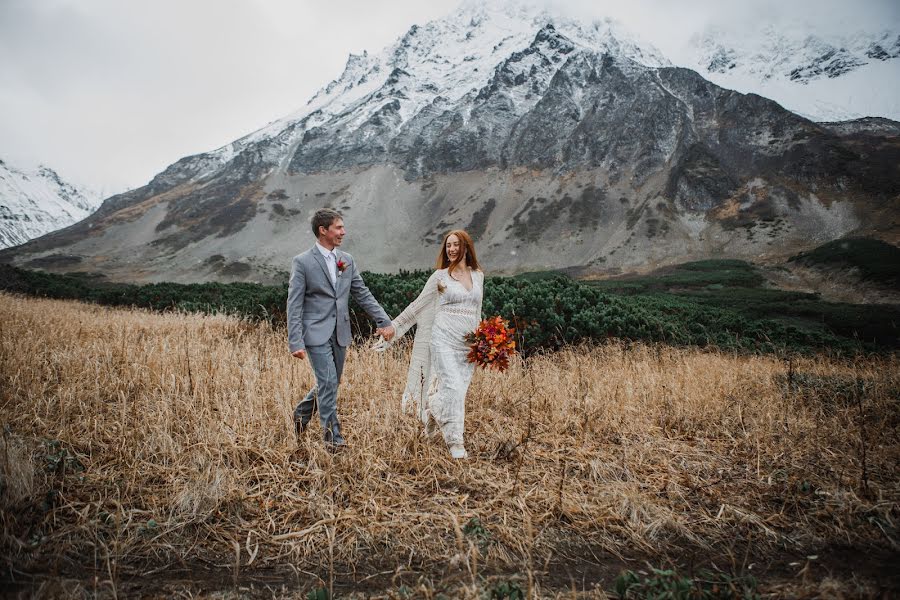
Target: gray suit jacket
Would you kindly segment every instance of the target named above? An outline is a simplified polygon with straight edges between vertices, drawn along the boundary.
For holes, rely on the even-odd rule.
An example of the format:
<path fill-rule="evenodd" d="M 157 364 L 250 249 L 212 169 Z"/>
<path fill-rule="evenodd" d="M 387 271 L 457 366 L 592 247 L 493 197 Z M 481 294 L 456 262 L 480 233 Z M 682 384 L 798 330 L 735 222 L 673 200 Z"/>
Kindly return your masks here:
<path fill-rule="evenodd" d="M 314 245 L 313 249 L 293 257 L 287 302 L 288 342 L 291 353 L 306 347 L 326 344 L 336 329 L 338 345 L 347 346 L 351 341 L 351 332 L 349 316 L 349 298 L 351 294 L 379 327 L 390 326 L 391 320 L 369 291 L 360 275 L 353 257 L 347 253 L 335 248 L 337 259 L 347 264 L 345 270 L 338 274 L 336 286 L 332 284 L 331 279 L 326 270 L 326 261 Z"/>

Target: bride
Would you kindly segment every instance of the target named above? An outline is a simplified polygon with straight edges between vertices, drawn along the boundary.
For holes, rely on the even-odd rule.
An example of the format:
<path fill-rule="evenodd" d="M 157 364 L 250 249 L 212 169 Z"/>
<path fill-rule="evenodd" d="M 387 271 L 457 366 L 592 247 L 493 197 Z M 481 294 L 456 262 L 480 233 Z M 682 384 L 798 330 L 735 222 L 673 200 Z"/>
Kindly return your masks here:
<path fill-rule="evenodd" d="M 476 329 L 481 319 L 484 274 L 480 269 L 471 237 L 464 230 L 453 230 L 445 236 L 437 261 L 436 270 L 429 278 L 420 294 L 392 323 L 396 331 L 395 339 L 402 337 L 413 325 L 417 326 L 406 386 L 402 399 L 403 411 L 415 410 L 430 436 L 436 436 L 439 430 L 449 448 L 452 457 L 458 459 L 467 458 L 464 439 L 465 396 L 473 374 L 474 364 L 467 362 L 468 346 L 464 336 Z"/>

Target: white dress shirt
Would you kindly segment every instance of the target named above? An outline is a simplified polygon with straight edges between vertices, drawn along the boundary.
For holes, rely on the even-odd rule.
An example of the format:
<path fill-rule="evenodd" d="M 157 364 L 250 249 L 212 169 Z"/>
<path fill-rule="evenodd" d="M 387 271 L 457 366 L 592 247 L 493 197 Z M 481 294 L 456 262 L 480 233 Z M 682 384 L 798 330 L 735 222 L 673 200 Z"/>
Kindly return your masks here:
<path fill-rule="evenodd" d="M 316 246 L 324 258 L 327 266 L 329 275 L 334 286 L 336 287 L 337 281 L 337 260 L 335 252 L 332 250 L 328 250 L 317 242 L 316 241 Z"/>

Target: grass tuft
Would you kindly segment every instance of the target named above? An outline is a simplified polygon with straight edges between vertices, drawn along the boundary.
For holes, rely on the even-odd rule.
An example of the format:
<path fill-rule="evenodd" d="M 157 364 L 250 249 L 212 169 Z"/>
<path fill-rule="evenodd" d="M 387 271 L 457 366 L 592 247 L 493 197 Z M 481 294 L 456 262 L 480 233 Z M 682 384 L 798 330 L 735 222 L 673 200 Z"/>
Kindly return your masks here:
<path fill-rule="evenodd" d="M 744 562 L 765 565 L 832 547 L 848 547 L 874 558 L 894 551 L 900 539 L 900 448 L 896 442 L 900 411 L 900 365 L 895 354 L 840 360 L 826 356 L 779 357 L 616 342 L 578 346 L 514 361 L 506 373 L 477 371 L 467 397 L 466 435 L 470 461 L 454 462 L 441 442 L 428 439 L 416 419 L 399 411 L 410 350 L 405 343 L 379 355 L 358 344 L 350 349 L 338 404 L 350 447 L 336 456 L 326 452 L 316 423 L 297 444 L 291 416 L 294 405 L 314 382 L 308 363 L 289 357 L 283 330 L 222 315 L 162 314 L 0 294 L 0 563 L 4 572 L 88 573 L 111 589 L 146 573 L 170 576 L 197 568 L 222 570 L 228 583 L 259 572 L 315 574 L 335 596 L 348 585 L 417 589 L 448 580 L 475 590 L 488 575 L 528 577 L 524 590 L 567 589 L 584 561 L 622 568 L 636 560 L 659 564 L 714 557 L 721 572 L 739 573 Z M 841 563 L 830 563 L 830 577 L 841 577 Z"/>

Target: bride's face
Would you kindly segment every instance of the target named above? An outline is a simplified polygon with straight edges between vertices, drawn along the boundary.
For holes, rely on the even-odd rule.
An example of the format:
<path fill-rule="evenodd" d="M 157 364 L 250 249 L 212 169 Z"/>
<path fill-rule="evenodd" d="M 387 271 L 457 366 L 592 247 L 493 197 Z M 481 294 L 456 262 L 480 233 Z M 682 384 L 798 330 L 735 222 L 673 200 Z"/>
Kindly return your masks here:
<path fill-rule="evenodd" d="M 464 251 L 460 239 L 454 233 L 447 238 L 445 248 L 447 256 L 451 262 L 456 261 L 458 256 L 464 255 Z"/>

